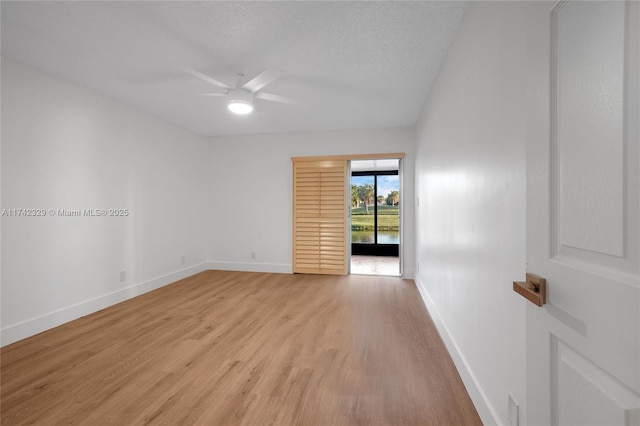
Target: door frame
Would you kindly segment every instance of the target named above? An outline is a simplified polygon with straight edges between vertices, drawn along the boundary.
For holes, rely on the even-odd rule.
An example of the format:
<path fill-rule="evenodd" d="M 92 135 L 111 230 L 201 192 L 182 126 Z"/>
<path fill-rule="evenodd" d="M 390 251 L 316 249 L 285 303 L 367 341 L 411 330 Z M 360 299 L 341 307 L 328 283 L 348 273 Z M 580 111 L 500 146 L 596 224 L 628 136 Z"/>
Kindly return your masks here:
<path fill-rule="evenodd" d="M 320 161 L 347 160 L 347 171 L 349 178 L 351 173 L 351 160 L 358 160 L 399 159 L 399 165 L 398 173 L 401 195 L 404 191 L 403 186 L 403 168 L 405 152 L 396 152 L 394 153 L 354 154 L 348 155 L 311 156 L 299 157 L 291 157 L 291 162 L 302 161 Z M 399 276 L 403 278 L 404 272 L 404 212 L 404 197 L 400 197 L 399 208 L 400 223 L 399 246 Z M 348 202 L 345 206 L 347 210 L 347 218 L 346 222 L 347 230 L 347 253 L 348 259 L 347 274 L 351 274 L 351 225 L 350 202 L 350 196 Z M 350 195 L 350 178 L 345 183 Z M 293 227 L 293 216 L 292 218 L 292 229 Z"/>

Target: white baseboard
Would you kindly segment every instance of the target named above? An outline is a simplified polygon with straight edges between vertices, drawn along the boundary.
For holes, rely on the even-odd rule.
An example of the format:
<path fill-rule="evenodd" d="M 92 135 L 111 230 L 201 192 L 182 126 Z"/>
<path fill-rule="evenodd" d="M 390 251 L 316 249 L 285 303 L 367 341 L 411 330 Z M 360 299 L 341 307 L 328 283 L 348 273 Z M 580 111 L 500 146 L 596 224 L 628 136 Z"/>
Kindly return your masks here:
<path fill-rule="evenodd" d="M 484 425 L 500 425 L 499 417 L 493 407 L 490 403 L 481 385 L 471 369 L 465 357 L 460 350 L 456 342 L 439 312 L 422 281 L 416 276 L 414 280 L 422 298 L 435 324 L 437 329 L 447 348 L 475 407 Z"/>
<path fill-rule="evenodd" d="M 292 264 L 258 263 L 235 262 L 229 261 L 209 261 L 207 269 L 214 270 L 239 271 L 248 272 L 282 273 L 292 273 Z"/>
<path fill-rule="evenodd" d="M 0 329 L 0 345 L 4 346 L 34 335 L 105 308 L 145 293 L 208 269 L 208 263 L 204 262 L 158 277 L 88 300 L 12 325 Z"/>

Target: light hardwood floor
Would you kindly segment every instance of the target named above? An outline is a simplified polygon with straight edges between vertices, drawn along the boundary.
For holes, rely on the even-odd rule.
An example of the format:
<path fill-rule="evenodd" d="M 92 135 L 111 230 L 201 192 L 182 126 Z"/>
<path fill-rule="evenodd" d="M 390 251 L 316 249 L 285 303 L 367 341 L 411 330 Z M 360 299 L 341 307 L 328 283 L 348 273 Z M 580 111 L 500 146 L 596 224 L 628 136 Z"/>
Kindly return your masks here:
<path fill-rule="evenodd" d="M 477 425 L 481 423 L 452 362 L 425 309 L 413 281 L 393 277 L 300 275 L 207 271 L 3 348 L 1 353 L 1 421 L 3 425 L 40 424 L 133 425 L 142 424 L 185 425 Z"/>

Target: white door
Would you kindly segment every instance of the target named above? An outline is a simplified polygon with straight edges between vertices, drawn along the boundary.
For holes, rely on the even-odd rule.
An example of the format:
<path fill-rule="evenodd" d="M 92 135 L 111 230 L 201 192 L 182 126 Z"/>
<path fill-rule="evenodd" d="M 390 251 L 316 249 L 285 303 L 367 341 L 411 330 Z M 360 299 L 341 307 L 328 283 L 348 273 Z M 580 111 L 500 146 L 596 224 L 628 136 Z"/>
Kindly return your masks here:
<path fill-rule="evenodd" d="M 639 178 L 640 68 L 640 2 L 608 2 L 568 1 L 559 3 L 533 1 L 528 7 L 528 43 L 529 77 L 527 155 L 527 271 L 547 278 L 547 304 L 541 308 L 527 302 L 527 392 L 526 421 L 527 425 L 640 425 L 640 182 Z"/>

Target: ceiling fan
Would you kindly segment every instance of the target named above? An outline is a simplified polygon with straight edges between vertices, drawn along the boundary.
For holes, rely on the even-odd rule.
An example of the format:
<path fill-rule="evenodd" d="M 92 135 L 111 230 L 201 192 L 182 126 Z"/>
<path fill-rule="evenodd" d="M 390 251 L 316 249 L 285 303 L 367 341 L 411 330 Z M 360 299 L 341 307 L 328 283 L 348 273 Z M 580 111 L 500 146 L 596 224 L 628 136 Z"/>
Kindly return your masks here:
<path fill-rule="evenodd" d="M 264 87 L 281 77 L 283 74 L 280 70 L 272 69 L 267 69 L 247 82 L 242 85 L 242 81 L 245 75 L 242 71 L 238 73 L 238 79 L 235 87 L 232 87 L 214 78 L 193 69 L 185 69 L 184 71 L 193 76 L 224 90 L 224 92 L 201 93 L 204 96 L 225 96 L 229 98 L 228 107 L 231 111 L 237 114 L 247 114 L 253 111 L 254 107 L 253 102 L 255 98 L 260 99 L 293 105 L 299 104 L 293 99 L 261 91 Z"/>

